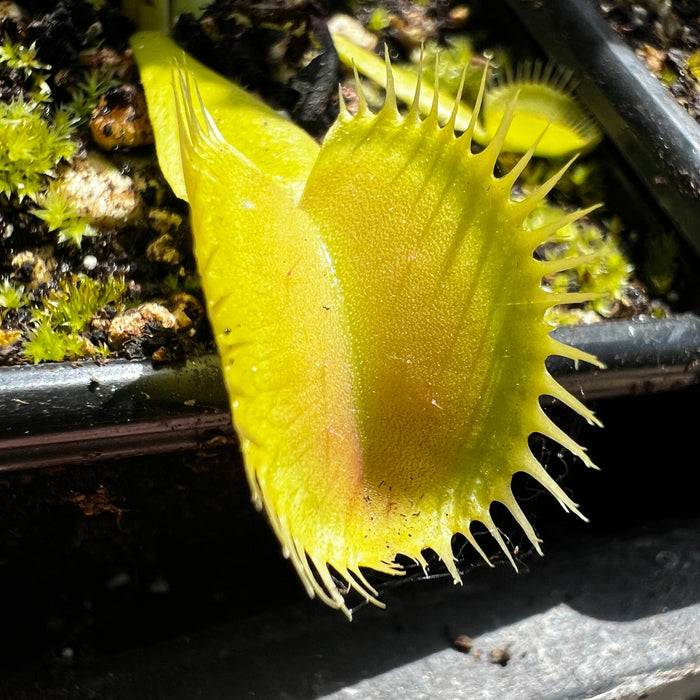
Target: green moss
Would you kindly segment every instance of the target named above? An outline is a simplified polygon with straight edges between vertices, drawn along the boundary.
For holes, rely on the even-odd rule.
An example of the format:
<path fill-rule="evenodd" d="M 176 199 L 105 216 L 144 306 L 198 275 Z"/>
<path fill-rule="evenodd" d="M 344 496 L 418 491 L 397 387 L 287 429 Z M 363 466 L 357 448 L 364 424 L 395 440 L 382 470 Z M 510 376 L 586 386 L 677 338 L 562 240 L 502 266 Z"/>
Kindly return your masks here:
<path fill-rule="evenodd" d="M 7 310 L 11 309 L 15 310 L 21 308 L 27 304 L 27 298 L 25 292 L 24 286 L 12 284 L 9 280 L 5 279 L 0 286 L 0 319 Z"/>
<path fill-rule="evenodd" d="M 85 276 L 80 275 L 65 280 L 33 309 L 33 328 L 28 333 L 22 350 L 24 358 L 34 363 L 50 361 L 74 360 L 89 356 L 108 356 L 111 352 L 106 345 L 99 343 L 93 344 L 85 334 L 90 328 L 91 322 L 101 309 L 110 305 L 116 306 L 118 311 L 123 311 L 127 305 L 128 285 L 123 279 L 110 278 L 105 281 L 94 280 Z"/>
<path fill-rule="evenodd" d="M 77 333 L 68 333 L 58 332 L 52 328 L 48 319 L 42 319 L 33 330 L 29 332 L 28 338 L 23 347 L 23 354 L 26 359 L 36 364 L 50 361 L 77 360 L 87 356 L 95 354 L 94 347 L 87 338 Z"/>
<path fill-rule="evenodd" d="M 61 361 L 67 356 L 67 351 L 64 334 L 56 333 L 47 320 L 43 320 L 32 330 L 28 333 L 28 340 L 24 343 L 23 350 L 24 357 L 35 364 L 48 361 Z"/>
<path fill-rule="evenodd" d="M 40 207 L 33 211 L 34 215 L 46 222 L 50 231 L 58 231 L 57 243 L 72 243 L 77 249 L 81 247 L 83 237 L 93 236 L 98 232 L 86 219 L 79 214 L 74 206 L 66 198 L 62 193 L 50 189 L 47 194 L 40 198 Z"/>
<path fill-rule="evenodd" d="M 0 47 L 0 62 L 16 70 L 23 70 L 27 73 L 36 72 L 42 86 L 40 90 L 30 91 L 29 96 L 6 103 L 0 103 L 0 194 L 8 200 L 33 200 L 39 206 L 31 212 L 46 222 L 50 231 L 58 231 L 57 243 L 69 243 L 80 249 L 83 237 L 94 235 L 96 231 L 63 197 L 50 190 L 51 178 L 56 174 L 57 166 L 64 161 L 70 162 L 78 151 L 77 132 L 80 125 L 86 121 L 100 96 L 115 83 L 113 71 L 92 71 L 78 86 L 77 92 L 69 103 L 51 108 L 43 103 L 53 98 L 43 78 L 43 71 L 49 67 L 37 61 L 35 46 L 28 48 L 5 41 Z"/>
<path fill-rule="evenodd" d="M 60 286 L 58 291 L 51 295 L 51 304 L 50 317 L 52 326 L 58 329 L 80 332 L 86 330 L 93 316 L 103 307 L 114 304 L 121 305 L 127 292 L 127 284 L 123 279 L 110 278 L 106 281 L 97 281 L 84 276 L 80 276 L 75 279 L 65 280 Z"/>
<path fill-rule="evenodd" d="M 45 188 L 48 176 L 53 174 L 57 165 L 63 160 L 71 160 L 77 151 L 77 143 L 73 140 L 75 117 L 63 110 L 58 110 L 52 118 L 45 117 L 42 109 L 38 106 L 22 99 L 0 104 L 0 193 L 7 198 L 15 196 L 21 200 L 26 197 L 33 199 Z"/>
<path fill-rule="evenodd" d="M 118 86 L 120 84 L 115 75 L 114 71 L 109 69 L 100 70 L 89 72 L 85 78 L 78 85 L 77 90 L 68 104 L 68 108 L 81 123 L 86 122 L 95 108 L 101 96 L 105 94 L 110 88 Z"/>
<path fill-rule="evenodd" d="M 0 46 L 0 64 L 5 64 L 11 69 L 20 70 L 29 75 L 35 71 L 48 69 L 50 66 L 41 63 L 37 57 L 38 53 L 35 43 L 28 47 L 18 43 L 12 43 L 6 38 Z"/>
<path fill-rule="evenodd" d="M 388 11 L 384 8 L 378 7 L 372 11 L 367 24 L 368 29 L 373 32 L 379 32 L 388 27 L 390 23 L 390 19 Z"/>
<path fill-rule="evenodd" d="M 41 104 L 51 101 L 51 90 L 46 80 L 50 66 L 39 61 L 37 48 L 34 43 L 28 47 L 20 43 L 13 43 L 6 38 L 0 46 L 0 66 L 6 69 L 11 75 L 11 82 L 15 82 L 16 74 L 20 74 L 24 77 L 21 82 L 24 94 L 29 102 L 33 104 Z"/>

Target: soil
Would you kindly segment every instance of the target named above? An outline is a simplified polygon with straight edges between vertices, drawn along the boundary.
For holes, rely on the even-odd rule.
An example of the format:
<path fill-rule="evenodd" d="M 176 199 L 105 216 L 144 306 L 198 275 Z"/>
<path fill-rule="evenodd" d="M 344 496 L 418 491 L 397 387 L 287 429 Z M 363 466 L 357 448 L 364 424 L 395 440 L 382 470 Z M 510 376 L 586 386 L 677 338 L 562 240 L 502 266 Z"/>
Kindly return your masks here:
<path fill-rule="evenodd" d="M 264 519 L 254 512 L 236 449 L 229 447 L 166 456 L 0 475 L 0 617 L 4 629 L 0 649 L 0 670 L 15 669 L 32 659 L 47 658 L 59 663 L 129 647 L 135 642 L 148 644 L 231 615 L 252 614 L 266 604 L 259 594 L 260 581 L 252 572 L 266 572 L 264 577 L 273 583 L 278 578 L 285 582 L 273 595 L 280 603 L 304 595 L 279 553 L 279 548 Z"/>

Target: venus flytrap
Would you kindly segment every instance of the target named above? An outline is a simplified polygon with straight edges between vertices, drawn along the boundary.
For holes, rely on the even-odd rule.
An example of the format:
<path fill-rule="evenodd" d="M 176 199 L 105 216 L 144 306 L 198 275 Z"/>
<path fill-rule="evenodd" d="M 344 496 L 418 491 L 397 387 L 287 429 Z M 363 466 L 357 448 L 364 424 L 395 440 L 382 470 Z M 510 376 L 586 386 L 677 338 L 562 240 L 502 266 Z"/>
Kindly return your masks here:
<path fill-rule="evenodd" d="M 235 84 L 226 80 L 188 55 L 187 68 L 196 80 L 202 98 L 225 139 L 235 144 L 237 149 L 295 199 L 300 197 L 307 177 L 319 152 L 319 146 L 308 134 Z M 172 94 L 170 77 L 171 61 L 184 58 L 184 53 L 170 39 L 156 32 L 144 32 L 134 35 L 131 42 L 139 67 L 142 82 L 146 93 L 149 115 L 155 127 L 156 147 L 160 166 L 175 194 L 182 199 L 187 199 L 187 191 L 183 176 L 178 127 Z"/>
<path fill-rule="evenodd" d="M 545 291 L 541 278 L 574 267 L 581 259 L 536 260 L 534 251 L 563 227 L 591 210 L 573 212 L 541 226 L 526 226 L 529 215 L 561 178 L 564 168 L 519 202 L 511 198 L 512 187 L 546 134 L 503 176 L 493 174 L 517 108 L 511 100 L 497 130 L 479 153 L 473 152 L 484 85 L 459 138 L 454 131 L 463 112 L 458 95 L 446 117 L 434 90 L 428 109 L 419 79 L 407 115 L 398 112 L 393 70 L 385 65 L 386 105 L 374 115 L 359 92 L 359 112 L 353 117 L 344 106 L 320 149 L 301 132 L 236 87 L 197 64 L 163 37 L 143 32 L 131 42 L 142 73 L 161 164 L 175 191 L 189 201 L 197 261 L 254 502 L 264 510 L 309 593 L 350 615 L 340 588 L 348 586 L 379 605 L 365 570 L 401 575 L 400 554 L 425 565 L 427 548 L 441 557 L 456 582 L 461 581 L 450 542 L 460 532 L 483 555 L 470 526 L 482 522 L 513 563 L 512 555 L 490 513 L 493 502 L 504 503 L 539 553 L 539 538 L 511 492 L 512 475 L 523 471 L 538 480 L 565 508 L 578 513 L 576 506 L 533 455 L 527 441 L 533 432 L 552 439 L 592 466 L 583 449 L 542 412 L 540 396 L 553 396 L 594 424 L 594 414 L 546 373 L 545 360 L 551 354 L 597 364 L 595 357 L 552 339 L 544 315 L 551 306 L 588 300 L 592 295 Z"/>

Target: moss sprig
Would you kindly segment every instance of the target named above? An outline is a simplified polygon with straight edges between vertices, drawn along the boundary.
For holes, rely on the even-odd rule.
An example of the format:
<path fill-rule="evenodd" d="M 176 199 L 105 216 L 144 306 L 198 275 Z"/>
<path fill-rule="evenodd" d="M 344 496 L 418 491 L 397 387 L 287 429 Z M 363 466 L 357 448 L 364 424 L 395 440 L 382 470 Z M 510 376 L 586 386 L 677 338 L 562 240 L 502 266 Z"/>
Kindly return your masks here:
<path fill-rule="evenodd" d="M 67 108 L 81 124 L 86 123 L 101 97 L 111 88 L 120 84 L 116 77 L 114 70 L 107 68 L 88 72 L 85 78 L 79 82 L 71 100 L 67 105 Z"/>
<path fill-rule="evenodd" d="M 127 305 L 128 286 L 125 280 L 112 277 L 104 281 L 94 280 L 84 275 L 79 275 L 62 281 L 58 288 L 51 291 L 32 312 L 33 327 L 28 333 L 22 351 L 25 359 L 36 364 L 48 361 L 76 360 L 88 356 L 106 356 L 110 354 L 109 348 L 103 343 L 93 343 L 87 335 L 91 322 L 101 309 L 111 305 L 122 311 Z"/>
<path fill-rule="evenodd" d="M 3 318 L 7 310 L 16 310 L 21 308 L 27 304 L 27 298 L 24 286 L 14 284 L 5 278 L 0 286 L 0 321 Z"/>
<path fill-rule="evenodd" d="M 83 332 L 100 309 L 109 305 L 124 306 L 124 298 L 128 290 L 128 286 L 125 280 L 112 277 L 104 281 L 97 281 L 85 276 L 80 276 L 75 279 L 64 280 L 53 295 L 53 304 L 51 309 L 50 318 L 53 327 L 74 332 Z"/>
<path fill-rule="evenodd" d="M 6 37 L 0 45 L 0 64 L 6 64 L 10 69 L 19 70 L 30 76 L 35 71 L 49 70 L 50 66 L 39 61 L 36 43 L 32 43 L 28 48 L 20 43 L 13 43 Z"/>
<path fill-rule="evenodd" d="M 23 352 L 24 357 L 35 364 L 42 362 L 57 362 L 66 359 L 74 360 L 86 355 L 85 340 L 74 334 L 67 334 L 56 332 L 46 319 L 42 319 L 28 335 L 28 340 L 24 343 Z"/>
<path fill-rule="evenodd" d="M 14 43 L 6 37 L 0 45 L 0 67 L 3 73 L 9 73 L 10 82 L 16 82 L 26 100 L 34 104 L 44 104 L 52 100 L 51 89 L 47 81 L 51 65 L 39 61 L 37 45 L 33 43 L 28 47 L 21 43 Z"/>
<path fill-rule="evenodd" d="M 46 223 L 50 231 L 58 231 L 57 240 L 59 244 L 68 243 L 80 248 L 84 237 L 90 237 L 96 235 L 97 229 L 89 223 L 89 221 L 80 215 L 74 205 L 61 193 L 52 189 L 40 199 L 40 206 L 32 212 Z"/>

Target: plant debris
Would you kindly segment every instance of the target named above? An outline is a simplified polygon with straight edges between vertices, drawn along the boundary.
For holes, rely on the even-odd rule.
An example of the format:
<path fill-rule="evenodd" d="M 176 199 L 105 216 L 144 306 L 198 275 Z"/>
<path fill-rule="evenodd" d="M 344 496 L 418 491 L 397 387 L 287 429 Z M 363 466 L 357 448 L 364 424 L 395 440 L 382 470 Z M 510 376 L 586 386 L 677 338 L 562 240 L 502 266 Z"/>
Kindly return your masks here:
<path fill-rule="evenodd" d="M 511 652 L 506 648 L 493 648 L 489 653 L 489 661 L 493 664 L 499 665 L 503 667 L 507 665 L 511 658 Z"/>
<path fill-rule="evenodd" d="M 473 646 L 473 642 L 472 638 L 465 634 L 460 634 L 453 640 L 453 648 L 458 651 L 467 654 L 472 650 Z"/>
<path fill-rule="evenodd" d="M 279 3 L 250 2 L 246 0 L 215 0 L 198 20 L 189 14 L 181 15 L 173 31 L 174 37 L 183 48 L 205 64 L 250 90 L 256 92 L 279 109 L 286 110 L 301 125 L 314 136 L 323 136 L 338 114 L 337 93 L 338 59 L 325 22 L 320 17 L 319 4 L 304 1 Z"/>

